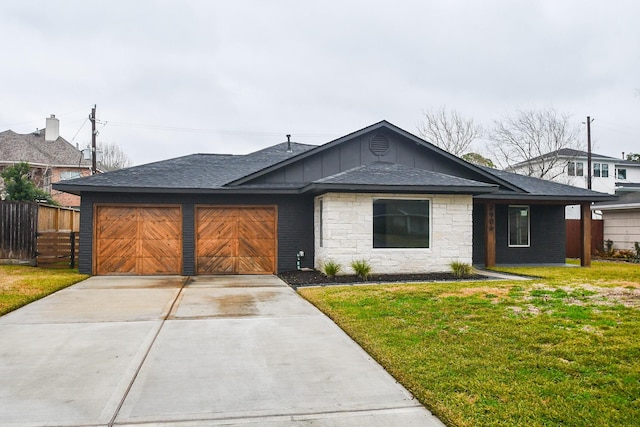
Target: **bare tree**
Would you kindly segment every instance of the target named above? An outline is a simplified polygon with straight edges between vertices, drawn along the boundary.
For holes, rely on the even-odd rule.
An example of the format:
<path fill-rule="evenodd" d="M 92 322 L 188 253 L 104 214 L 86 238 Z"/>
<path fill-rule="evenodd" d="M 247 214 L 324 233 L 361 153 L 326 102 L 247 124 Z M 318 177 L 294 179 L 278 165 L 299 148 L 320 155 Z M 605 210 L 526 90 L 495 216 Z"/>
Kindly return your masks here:
<path fill-rule="evenodd" d="M 97 143 L 97 150 L 102 152 L 102 158 L 100 163 L 106 170 L 113 170 L 125 168 L 131 165 L 131 162 L 128 156 L 117 143 Z"/>
<path fill-rule="evenodd" d="M 518 165 L 519 172 L 525 170 L 523 174 L 551 180 L 563 174 L 566 164 L 566 157 L 561 158 L 559 150 L 564 149 L 580 150 L 581 146 L 579 125 L 571 120 L 570 115 L 560 113 L 553 108 L 520 110 L 515 115 L 507 116 L 501 120 L 494 121 L 494 125 L 489 135 L 489 147 L 495 158 L 498 165 L 503 169 Z"/>
<path fill-rule="evenodd" d="M 424 117 L 424 121 L 418 124 L 418 133 L 420 137 L 449 152 L 457 156 L 461 156 L 467 152 L 472 142 L 482 135 L 482 128 L 474 123 L 473 119 L 466 119 L 460 113 L 455 110 L 447 111 L 446 107 L 442 107 L 436 110 L 432 110 L 423 113 Z"/>

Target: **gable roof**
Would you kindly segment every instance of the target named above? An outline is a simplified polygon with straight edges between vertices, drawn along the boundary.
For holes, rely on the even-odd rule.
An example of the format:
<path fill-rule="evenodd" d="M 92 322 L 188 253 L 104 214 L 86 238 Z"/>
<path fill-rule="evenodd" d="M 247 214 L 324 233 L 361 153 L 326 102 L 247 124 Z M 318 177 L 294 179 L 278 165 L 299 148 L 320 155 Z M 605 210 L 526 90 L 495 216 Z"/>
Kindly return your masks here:
<path fill-rule="evenodd" d="M 386 121 L 382 121 L 320 146 L 295 143 L 282 143 L 245 155 L 195 154 L 54 184 L 53 188 L 79 195 L 84 191 L 92 192 L 219 193 L 316 193 L 333 190 L 354 191 L 460 193 L 510 199 L 540 199 L 561 201 L 608 200 L 610 195 L 478 166 L 465 161 Z M 288 166 L 320 154 L 341 144 L 377 130 L 384 130 L 405 138 L 433 155 L 458 166 L 460 171 L 466 171 L 467 178 L 394 163 L 388 163 L 377 161 L 316 179 L 311 182 L 274 182 L 266 178 L 268 174 L 282 171 Z"/>
<path fill-rule="evenodd" d="M 429 142 L 398 127 L 385 120 L 376 123 L 319 146 L 313 148 L 298 156 L 290 158 L 280 163 L 267 167 L 229 183 L 229 185 L 239 185 L 265 175 L 275 170 L 296 162 L 298 162 L 308 157 L 317 155 L 322 152 L 330 149 L 345 142 L 371 132 L 383 129 L 396 133 L 429 150 L 453 162 L 463 166 L 493 181 L 498 177 L 492 177 L 483 170 L 474 164 L 468 162 L 430 143 Z M 511 187 L 511 184 L 507 182 L 498 183 L 507 187 Z"/>
<path fill-rule="evenodd" d="M 11 130 L 0 132 L 0 163 L 10 163 L 27 162 L 31 165 L 62 167 L 90 167 L 91 162 L 83 159 L 82 152 L 75 147 L 63 138 L 59 137 L 53 141 L 45 141 L 45 134 L 44 130 L 35 133 L 27 134 L 19 134 Z"/>

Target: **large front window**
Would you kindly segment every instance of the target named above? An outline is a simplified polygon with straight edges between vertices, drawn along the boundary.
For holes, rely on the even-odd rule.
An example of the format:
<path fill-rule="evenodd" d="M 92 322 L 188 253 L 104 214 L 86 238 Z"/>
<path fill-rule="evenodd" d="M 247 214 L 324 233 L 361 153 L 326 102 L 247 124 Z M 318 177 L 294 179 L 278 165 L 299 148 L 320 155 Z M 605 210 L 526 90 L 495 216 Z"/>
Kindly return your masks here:
<path fill-rule="evenodd" d="M 529 247 L 529 206 L 509 206 L 508 211 L 509 209 L 509 247 Z"/>
<path fill-rule="evenodd" d="M 381 199 L 373 201 L 373 248 L 430 248 L 430 200 Z"/>

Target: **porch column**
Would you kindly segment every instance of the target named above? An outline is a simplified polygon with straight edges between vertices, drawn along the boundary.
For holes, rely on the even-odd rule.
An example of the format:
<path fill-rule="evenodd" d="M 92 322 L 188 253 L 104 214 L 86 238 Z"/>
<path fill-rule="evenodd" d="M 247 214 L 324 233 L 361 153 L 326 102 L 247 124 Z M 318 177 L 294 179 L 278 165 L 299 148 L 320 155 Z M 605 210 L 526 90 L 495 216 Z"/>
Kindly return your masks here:
<path fill-rule="evenodd" d="M 485 267 L 493 267 L 496 263 L 496 245 L 495 228 L 496 224 L 495 209 L 495 202 L 491 201 L 485 203 L 485 234 L 484 232 L 485 240 Z"/>
<path fill-rule="evenodd" d="M 587 267 L 591 267 L 591 220 L 592 216 L 590 207 L 590 203 L 582 203 L 581 206 L 581 266 Z"/>

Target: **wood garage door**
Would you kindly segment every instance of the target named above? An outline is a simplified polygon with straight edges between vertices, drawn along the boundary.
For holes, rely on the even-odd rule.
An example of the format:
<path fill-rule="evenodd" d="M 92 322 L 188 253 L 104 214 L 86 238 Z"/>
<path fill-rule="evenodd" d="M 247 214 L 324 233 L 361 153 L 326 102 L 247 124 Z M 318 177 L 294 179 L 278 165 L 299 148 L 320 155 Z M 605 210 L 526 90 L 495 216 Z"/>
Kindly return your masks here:
<path fill-rule="evenodd" d="M 271 206 L 261 207 L 208 207 L 202 206 L 196 208 L 196 270 L 198 274 L 272 274 L 276 272 L 276 235 L 276 208 Z"/>
<path fill-rule="evenodd" d="M 138 207 L 126 206 L 97 206 L 95 214 L 95 271 L 97 275 L 116 274 L 148 275 L 163 274 L 181 274 L 182 266 L 182 212 L 179 206 Z"/>

